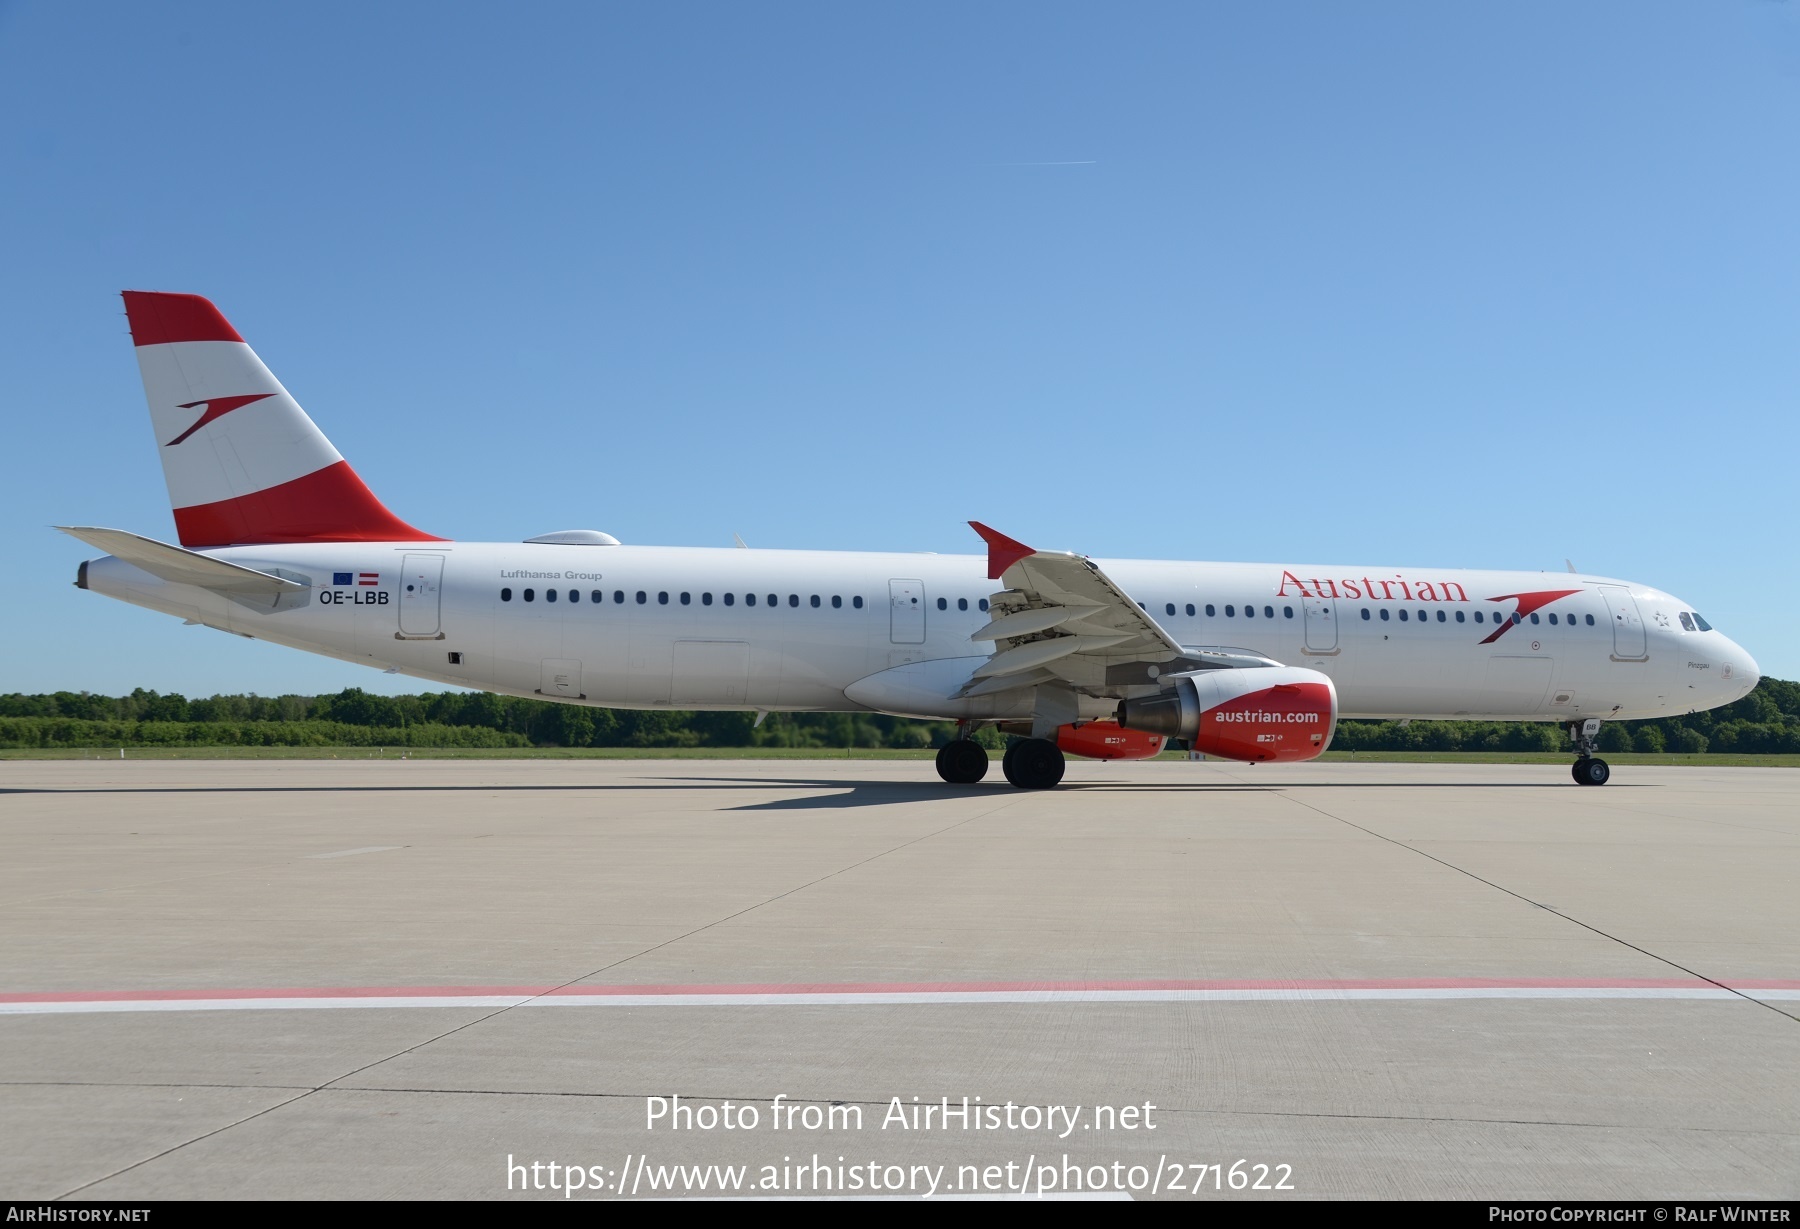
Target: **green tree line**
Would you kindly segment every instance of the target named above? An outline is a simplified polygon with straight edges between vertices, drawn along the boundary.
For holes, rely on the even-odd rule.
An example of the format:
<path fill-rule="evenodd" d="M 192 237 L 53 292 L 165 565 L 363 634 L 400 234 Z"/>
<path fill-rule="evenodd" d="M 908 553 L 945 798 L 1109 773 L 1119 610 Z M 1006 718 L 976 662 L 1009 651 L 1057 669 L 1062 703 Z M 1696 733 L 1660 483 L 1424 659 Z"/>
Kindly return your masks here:
<path fill-rule="evenodd" d="M 200 700 L 139 689 L 120 697 L 70 692 L 0 695 L 0 749 L 147 745 L 238 746 L 595 747 L 709 747 L 930 748 L 954 736 L 955 723 L 917 721 L 874 714 L 771 714 L 757 727 L 754 713 L 603 709 L 481 693 L 433 693 L 382 697 L 354 688 L 326 696 L 217 695 Z"/>
<path fill-rule="evenodd" d="M 383 697 L 352 688 L 325 696 L 217 695 L 200 700 L 139 689 L 119 697 L 70 692 L 0 695 L 0 748 L 145 746 L 647 747 L 930 748 L 954 737 L 954 724 L 853 713 L 772 714 L 758 727 L 753 713 L 616 710 L 575 706 L 483 693 L 435 693 Z M 1603 752 L 1800 753 L 1800 683 L 1764 678 L 1749 696 L 1721 709 L 1642 722 L 1607 722 L 1599 738 Z M 1332 747 L 1341 750 L 1567 750 L 1568 736 L 1555 724 L 1470 721 L 1340 722 Z M 988 730 L 982 740 L 998 747 L 1000 738 Z"/>
<path fill-rule="evenodd" d="M 1677 716 L 1641 721 L 1605 722 L 1597 739 L 1601 753 L 1778 754 L 1800 753 L 1800 683 L 1764 678 L 1748 696 L 1725 707 Z M 1549 723 L 1465 721 L 1362 722 L 1344 720 L 1339 726 L 1331 747 L 1339 750 L 1493 751 L 1567 751 L 1571 742 L 1561 725 Z"/>

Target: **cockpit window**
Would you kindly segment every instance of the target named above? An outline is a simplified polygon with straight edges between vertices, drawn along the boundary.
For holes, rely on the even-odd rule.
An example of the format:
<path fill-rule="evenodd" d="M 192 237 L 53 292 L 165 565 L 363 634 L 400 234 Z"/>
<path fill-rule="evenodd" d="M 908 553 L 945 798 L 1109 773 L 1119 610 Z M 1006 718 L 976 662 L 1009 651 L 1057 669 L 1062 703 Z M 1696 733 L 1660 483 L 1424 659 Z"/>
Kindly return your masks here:
<path fill-rule="evenodd" d="M 1693 631 L 1697 630 L 1693 618 L 1689 612 L 1679 612 L 1679 620 L 1684 629 L 1688 631 Z"/>
<path fill-rule="evenodd" d="M 1700 631 L 1709 631 L 1713 630 L 1712 626 L 1701 616 L 1696 612 L 1692 612 L 1692 616 L 1697 626 Z"/>

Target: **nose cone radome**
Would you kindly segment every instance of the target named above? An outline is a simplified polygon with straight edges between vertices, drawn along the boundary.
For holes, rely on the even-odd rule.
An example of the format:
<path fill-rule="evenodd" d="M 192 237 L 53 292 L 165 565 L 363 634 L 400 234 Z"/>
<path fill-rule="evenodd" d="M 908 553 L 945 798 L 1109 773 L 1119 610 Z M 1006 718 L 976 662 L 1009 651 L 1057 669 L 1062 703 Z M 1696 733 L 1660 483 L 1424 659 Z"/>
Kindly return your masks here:
<path fill-rule="evenodd" d="M 1730 671 L 1729 680 L 1736 684 L 1738 695 L 1746 695 L 1755 689 L 1761 678 L 1760 668 L 1750 655 L 1734 642 L 1727 641 L 1729 647 L 1724 659 L 1727 667 Z"/>

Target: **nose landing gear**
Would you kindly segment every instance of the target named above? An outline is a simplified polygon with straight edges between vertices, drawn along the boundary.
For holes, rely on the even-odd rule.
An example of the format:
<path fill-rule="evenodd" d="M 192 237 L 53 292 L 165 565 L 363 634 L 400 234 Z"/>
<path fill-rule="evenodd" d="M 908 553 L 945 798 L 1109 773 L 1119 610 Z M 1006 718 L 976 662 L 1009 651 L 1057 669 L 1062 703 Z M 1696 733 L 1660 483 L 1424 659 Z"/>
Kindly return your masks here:
<path fill-rule="evenodd" d="M 1597 749 L 1595 739 L 1602 724 L 1599 718 L 1589 718 L 1579 723 L 1571 723 L 1567 728 L 1579 756 L 1572 766 L 1572 777 L 1578 785 L 1605 785 L 1610 778 L 1610 768 L 1606 761 L 1592 754 Z"/>
<path fill-rule="evenodd" d="M 1610 779 L 1610 767 L 1604 759 L 1584 756 L 1576 761 L 1572 768 L 1572 777 L 1578 785 L 1603 785 Z"/>

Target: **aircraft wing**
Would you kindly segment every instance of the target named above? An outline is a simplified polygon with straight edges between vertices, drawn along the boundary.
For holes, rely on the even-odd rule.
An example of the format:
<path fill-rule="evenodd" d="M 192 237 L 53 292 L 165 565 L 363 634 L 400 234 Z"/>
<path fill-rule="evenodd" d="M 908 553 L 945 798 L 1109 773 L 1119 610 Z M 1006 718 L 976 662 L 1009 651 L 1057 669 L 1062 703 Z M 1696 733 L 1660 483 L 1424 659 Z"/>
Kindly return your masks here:
<path fill-rule="evenodd" d="M 1071 553 L 1035 550 L 977 521 L 970 524 L 988 544 L 989 576 L 1008 587 L 990 598 L 991 621 L 970 636 L 973 641 L 994 643 L 994 654 L 978 668 L 959 694 L 971 696 L 1058 682 L 1091 695 L 1128 696 L 1131 688 L 1156 687 L 1159 675 L 1200 669 L 1279 665 L 1275 661 L 1244 650 L 1185 648 L 1091 560 Z"/>
<path fill-rule="evenodd" d="M 120 530 L 85 526 L 56 526 L 58 530 L 169 582 L 192 585 L 227 594 L 262 594 L 277 595 L 304 590 L 306 585 L 170 544 Z"/>

